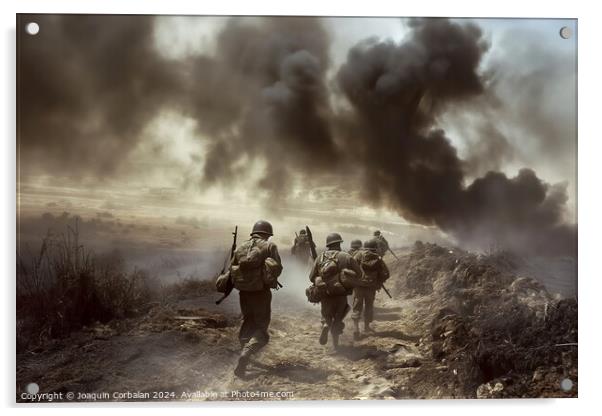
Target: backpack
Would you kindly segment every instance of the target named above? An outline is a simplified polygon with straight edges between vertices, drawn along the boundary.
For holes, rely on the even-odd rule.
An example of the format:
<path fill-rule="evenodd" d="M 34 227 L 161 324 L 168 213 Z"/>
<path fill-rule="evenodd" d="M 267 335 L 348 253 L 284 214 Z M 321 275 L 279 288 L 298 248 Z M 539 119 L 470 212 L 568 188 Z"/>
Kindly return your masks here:
<path fill-rule="evenodd" d="M 364 251 L 358 258 L 363 273 L 359 281 L 359 285 L 366 287 L 375 287 L 379 285 L 379 276 L 380 264 L 381 260 L 378 254 L 374 253 L 370 251 Z"/>
<path fill-rule="evenodd" d="M 319 275 L 316 279 L 316 286 L 320 287 L 324 287 L 325 293 L 328 296 L 338 296 L 347 294 L 347 289 L 341 284 L 340 277 L 341 271 L 338 262 L 338 252 L 336 251 L 327 250 L 321 255 L 318 267 L 318 273 Z"/>
<path fill-rule="evenodd" d="M 236 249 L 234 256 L 235 260 L 230 267 L 230 273 L 234 287 L 241 291 L 258 291 L 264 289 L 265 284 L 264 280 L 265 268 L 265 261 L 268 256 L 267 249 L 268 244 L 267 241 L 255 237 L 248 240 Z"/>

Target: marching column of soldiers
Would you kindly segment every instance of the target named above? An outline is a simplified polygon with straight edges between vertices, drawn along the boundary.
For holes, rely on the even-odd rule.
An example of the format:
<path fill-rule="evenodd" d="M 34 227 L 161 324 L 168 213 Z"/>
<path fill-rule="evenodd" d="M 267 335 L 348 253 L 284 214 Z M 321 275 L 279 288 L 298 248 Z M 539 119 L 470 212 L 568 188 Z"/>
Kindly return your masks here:
<path fill-rule="evenodd" d="M 334 349 L 339 349 L 339 338 L 345 327 L 344 319 L 351 309 L 351 317 L 354 324 L 354 340 L 360 339 L 360 322 L 363 318 L 363 333 L 374 332 L 370 325 L 373 320 L 375 295 L 389 277 L 389 271 L 382 258 L 386 252 L 390 251 L 389 244 L 379 231 L 375 231 L 373 238 L 363 243 L 354 239 L 348 252 L 342 250 L 343 237 L 337 233 L 330 233 L 326 239 L 325 250 L 318 256 L 316 252 L 310 229 L 299 230 L 290 253 L 302 264 L 308 264 L 313 257 L 313 265 L 309 273 L 310 286 L 306 291 L 308 301 L 321 304 L 321 329 L 318 340 L 321 345 L 326 345 L 330 334 Z M 273 234 L 272 224 L 261 219 L 254 224 L 249 238 L 236 248 L 236 230 L 230 256 L 230 266 L 222 271 L 216 282 L 217 291 L 225 293 L 217 303 L 221 302 L 234 288 L 238 289 L 242 322 L 239 333 L 241 352 L 234 372 L 236 376 L 243 378 L 252 356 L 264 347 L 269 341 L 268 329 L 271 318 L 271 290 L 282 286 L 277 280 L 282 271 L 282 263 L 276 244 L 268 240 Z M 347 296 L 353 294 L 352 307 L 347 303 Z"/>

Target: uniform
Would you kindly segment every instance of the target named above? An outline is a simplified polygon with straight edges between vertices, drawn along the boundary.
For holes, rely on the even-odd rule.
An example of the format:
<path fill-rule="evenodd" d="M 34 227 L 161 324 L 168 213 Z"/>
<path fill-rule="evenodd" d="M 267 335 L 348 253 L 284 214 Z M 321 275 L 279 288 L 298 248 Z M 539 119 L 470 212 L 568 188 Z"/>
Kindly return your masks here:
<path fill-rule="evenodd" d="M 234 373 L 239 376 L 243 375 L 250 358 L 268 343 L 269 339 L 268 329 L 271 318 L 271 306 L 272 294 L 269 286 L 266 282 L 266 275 L 268 271 L 267 264 L 270 263 L 269 274 L 276 279 L 282 271 L 281 259 L 276 245 L 268 240 L 272 233 L 272 228 L 270 224 L 264 221 L 259 221 L 255 225 L 250 239 L 245 242 L 235 251 L 230 268 L 230 273 L 235 286 L 239 291 L 239 298 L 242 317 L 242 324 L 239 331 L 239 339 L 242 349 L 238 364 Z M 242 264 L 246 261 L 249 265 L 249 257 L 258 266 L 254 267 Z"/>
<path fill-rule="evenodd" d="M 352 318 L 355 326 L 354 337 L 359 339 L 359 321 L 363 314 L 365 330 L 370 330 L 369 324 L 373 321 L 375 293 L 389 277 L 389 270 L 384 262 L 377 253 L 376 248 L 376 242 L 374 238 L 371 243 L 366 244 L 367 247 L 356 254 L 355 258 L 362 269 L 363 273 L 360 286 L 354 288 L 353 305 Z"/>
<path fill-rule="evenodd" d="M 377 252 L 379 256 L 383 257 L 389 250 L 389 244 L 387 240 L 383 236 L 379 234 L 378 236 L 375 236 L 375 240 L 377 240 Z"/>
<path fill-rule="evenodd" d="M 323 335 L 327 336 L 328 329 L 333 336 L 333 341 L 336 348 L 338 340 L 338 336 L 343 332 L 344 326 L 343 320 L 350 309 L 347 300 L 347 295 L 343 294 L 336 296 L 327 296 L 321 300 L 321 320 L 323 328 L 323 333 L 321 337 L 321 344 Z M 317 258 L 310 273 L 309 279 L 313 284 L 320 273 L 320 264 L 323 256 L 334 254 L 336 257 L 339 270 L 349 269 L 356 273 L 359 277 L 362 272 L 357 262 L 348 253 L 338 250 L 334 250 L 328 249 Z"/>
<path fill-rule="evenodd" d="M 351 242 L 351 246 L 349 250 L 347 251 L 351 256 L 355 258 L 355 255 L 360 251 L 362 247 L 362 243 L 361 240 L 354 240 Z"/>
<path fill-rule="evenodd" d="M 303 232 L 296 236 L 294 240 L 293 245 L 291 249 L 291 254 L 301 263 L 305 265 L 307 264 L 311 255 L 311 251 L 310 242 L 308 237 L 304 229 Z"/>

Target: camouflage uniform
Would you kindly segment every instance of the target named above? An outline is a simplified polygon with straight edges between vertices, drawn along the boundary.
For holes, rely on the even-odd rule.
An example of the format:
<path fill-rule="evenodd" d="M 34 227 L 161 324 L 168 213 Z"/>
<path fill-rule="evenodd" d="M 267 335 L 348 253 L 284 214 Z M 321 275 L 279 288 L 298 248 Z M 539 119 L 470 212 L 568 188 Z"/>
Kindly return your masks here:
<path fill-rule="evenodd" d="M 239 290 L 240 305 L 242 316 L 242 324 L 239 333 L 239 340 L 242 348 L 241 357 L 248 359 L 251 355 L 256 353 L 268 343 L 269 339 L 268 329 L 271 318 L 271 303 L 272 295 L 269 287 L 265 286 L 263 289 L 254 291 Z M 260 234 L 252 234 L 250 239 L 257 239 L 263 245 L 262 250 L 263 262 L 268 257 L 274 259 L 279 267 L 277 274 L 279 275 L 282 269 L 280 256 L 276 245 Z M 239 265 L 239 259 L 236 254 L 232 260 L 232 265 Z"/>
<path fill-rule="evenodd" d="M 382 259 L 378 255 L 375 249 L 369 249 L 367 248 L 360 251 L 356 254 L 355 259 L 363 270 L 365 262 L 371 260 L 375 263 L 374 269 L 375 280 L 371 283 L 366 283 L 366 286 L 359 286 L 354 288 L 352 320 L 354 321 L 357 333 L 358 324 L 363 312 L 365 328 L 369 330 L 369 324 L 373 321 L 375 293 L 390 276 L 388 268 Z"/>
<path fill-rule="evenodd" d="M 321 319 L 322 325 L 328 327 L 333 336 L 338 336 L 343 332 L 344 326 L 343 320 L 348 312 L 350 308 L 347 302 L 347 294 L 337 296 L 328 296 L 321 301 Z M 346 268 L 352 270 L 359 276 L 362 272 L 357 262 L 348 253 L 337 250 L 328 250 L 324 253 L 331 253 L 336 252 L 336 256 L 339 268 L 339 271 Z M 315 261 L 310 274 L 310 280 L 313 284 L 317 276 L 319 276 L 319 268 L 322 255 L 320 255 Z"/>

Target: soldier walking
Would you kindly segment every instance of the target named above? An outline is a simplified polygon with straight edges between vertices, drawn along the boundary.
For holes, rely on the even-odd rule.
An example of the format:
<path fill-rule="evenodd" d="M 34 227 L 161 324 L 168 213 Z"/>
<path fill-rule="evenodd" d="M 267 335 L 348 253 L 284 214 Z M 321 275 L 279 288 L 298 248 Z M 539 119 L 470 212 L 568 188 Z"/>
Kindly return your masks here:
<path fill-rule="evenodd" d="M 351 242 L 350 248 L 348 251 L 348 252 L 351 256 L 355 257 L 356 253 L 361 250 L 362 246 L 362 241 L 358 239 L 356 239 Z"/>
<path fill-rule="evenodd" d="M 301 229 L 294 239 L 293 245 L 291 249 L 291 253 L 299 263 L 303 265 L 307 265 L 309 261 L 311 254 L 311 244 L 308 237 L 305 229 Z"/>
<path fill-rule="evenodd" d="M 389 243 L 381 233 L 379 230 L 375 230 L 373 234 L 375 241 L 376 239 L 377 245 L 377 252 L 380 257 L 384 257 L 385 253 L 386 254 L 389 249 Z"/>
<path fill-rule="evenodd" d="M 339 335 L 343 332 L 344 326 L 343 320 L 350 309 L 347 300 L 347 291 L 340 282 L 339 276 L 346 269 L 352 271 L 356 276 L 360 276 L 362 272 L 357 262 L 348 253 L 341 251 L 341 244 L 343 241 L 341 235 L 337 233 L 332 233 L 327 236 L 326 243 L 326 251 L 316 258 L 309 277 L 310 281 L 317 286 L 324 285 L 327 287 L 327 294 L 321 299 L 321 319 L 322 327 L 319 339 L 320 345 L 325 345 L 328 341 L 328 333 L 331 332 L 334 349 L 338 349 Z"/>
<path fill-rule="evenodd" d="M 378 241 L 374 238 L 364 243 L 364 249 L 357 252 L 354 258 L 359 264 L 363 272 L 359 281 L 359 285 L 354 288 L 352 312 L 352 317 L 354 324 L 354 339 L 358 341 L 360 337 L 359 324 L 363 311 L 364 325 L 364 331 L 369 332 L 373 331 L 369 324 L 373 321 L 375 294 L 389 277 L 389 271 L 386 265 L 378 253 Z"/>
<path fill-rule="evenodd" d="M 232 262 L 229 271 L 234 287 L 239 290 L 240 304 L 242 316 L 242 323 L 239 333 L 239 339 L 242 349 L 237 365 L 234 371 L 235 375 L 240 377 L 244 375 L 251 356 L 256 353 L 268 343 L 269 339 L 268 329 L 271 318 L 271 305 L 272 295 L 270 289 L 276 288 L 277 278 L 282 272 L 281 259 L 276 244 L 268 240 L 273 234 L 273 228 L 269 222 L 261 220 L 255 223 L 249 239 L 239 246 L 234 253 Z"/>

